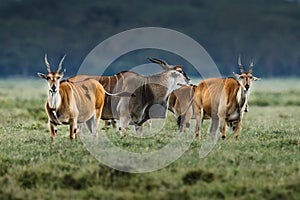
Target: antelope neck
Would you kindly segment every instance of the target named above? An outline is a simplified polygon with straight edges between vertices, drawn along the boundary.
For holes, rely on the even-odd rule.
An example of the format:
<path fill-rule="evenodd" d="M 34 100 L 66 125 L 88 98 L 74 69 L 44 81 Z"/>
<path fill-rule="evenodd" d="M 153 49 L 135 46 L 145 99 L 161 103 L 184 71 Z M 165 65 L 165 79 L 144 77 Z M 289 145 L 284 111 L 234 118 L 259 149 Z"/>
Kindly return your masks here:
<path fill-rule="evenodd" d="M 55 93 L 51 88 L 49 91 L 48 100 L 48 104 L 51 110 L 55 111 L 59 106 L 60 102 L 60 96 L 58 92 L 59 91 L 55 91 Z"/>

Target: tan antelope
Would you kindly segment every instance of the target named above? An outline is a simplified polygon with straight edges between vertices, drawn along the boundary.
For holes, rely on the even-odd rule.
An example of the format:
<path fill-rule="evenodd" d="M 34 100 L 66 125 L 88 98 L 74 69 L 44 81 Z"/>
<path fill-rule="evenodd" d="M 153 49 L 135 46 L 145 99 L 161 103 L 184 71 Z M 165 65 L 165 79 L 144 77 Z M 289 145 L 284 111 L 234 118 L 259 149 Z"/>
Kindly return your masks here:
<path fill-rule="evenodd" d="M 241 129 L 241 125 L 244 112 L 247 112 L 247 105 L 250 93 L 251 86 L 253 81 L 260 80 L 252 75 L 253 65 L 254 67 L 253 59 L 251 58 L 248 72 L 245 71 L 243 66 L 241 63 L 241 58 L 242 57 L 238 56 L 238 65 L 240 69 L 241 74 L 233 73 L 237 79 L 233 78 L 211 78 L 201 81 L 197 87 L 195 91 L 195 100 L 194 98 L 195 106 L 195 113 L 196 121 L 195 138 L 199 137 L 199 131 L 201 131 L 201 126 L 203 119 L 207 119 L 211 118 L 212 120 L 210 131 L 211 136 L 216 136 L 218 127 L 222 135 L 222 139 L 226 139 L 226 125 L 230 127 L 234 131 L 234 135 L 237 140 L 238 134 Z"/>
<path fill-rule="evenodd" d="M 176 116 L 177 120 L 177 124 L 180 131 L 181 132 L 185 132 L 186 128 L 190 128 L 190 122 L 194 114 L 194 108 L 193 110 L 194 102 L 193 104 L 194 94 L 195 90 L 197 86 L 195 85 L 191 85 L 187 86 L 183 86 L 178 89 L 175 90 L 170 94 L 168 104 L 168 110 L 170 110 Z"/>
<path fill-rule="evenodd" d="M 105 91 L 102 85 L 97 80 L 90 79 L 74 82 L 67 80 L 62 80 L 65 70 L 61 71 L 63 62 L 65 58 L 65 55 L 60 62 L 57 71 L 51 71 L 51 68 L 47 58 L 47 54 L 45 54 L 45 63 L 47 68 L 48 74 L 37 73 L 39 77 L 47 80 L 49 89 L 48 98 L 47 98 L 45 107 L 48 117 L 50 133 L 50 137 L 51 141 L 57 133 L 57 125 L 65 124 L 69 124 L 70 128 L 70 140 L 78 137 L 83 124 L 85 123 L 92 134 L 96 136 L 98 131 L 98 124 L 103 108 L 105 95 Z"/>

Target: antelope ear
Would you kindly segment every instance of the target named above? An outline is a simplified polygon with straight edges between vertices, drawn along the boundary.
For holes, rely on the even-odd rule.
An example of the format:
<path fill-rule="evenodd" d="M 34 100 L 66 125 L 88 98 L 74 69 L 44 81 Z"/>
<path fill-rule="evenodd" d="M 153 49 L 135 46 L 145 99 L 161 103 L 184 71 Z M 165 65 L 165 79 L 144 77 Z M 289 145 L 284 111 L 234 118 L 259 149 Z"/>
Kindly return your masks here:
<path fill-rule="evenodd" d="M 45 74 L 38 72 L 37 74 L 40 78 L 47 79 L 47 76 Z"/>
<path fill-rule="evenodd" d="M 61 72 L 60 73 L 61 79 L 63 77 L 66 71 L 66 69 L 65 69 Z"/>
<path fill-rule="evenodd" d="M 235 73 L 234 71 L 233 74 L 237 79 L 240 79 L 240 75 Z"/>
<path fill-rule="evenodd" d="M 253 76 L 253 80 L 256 81 L 262 80 L 260 78 L 256 77 Z"/>

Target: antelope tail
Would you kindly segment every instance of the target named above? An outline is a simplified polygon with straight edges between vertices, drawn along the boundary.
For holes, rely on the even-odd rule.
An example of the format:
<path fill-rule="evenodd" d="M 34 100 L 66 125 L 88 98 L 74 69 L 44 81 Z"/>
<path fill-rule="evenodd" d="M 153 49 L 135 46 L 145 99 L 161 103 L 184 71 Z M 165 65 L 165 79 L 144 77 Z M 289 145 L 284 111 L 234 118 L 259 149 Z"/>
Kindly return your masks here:
<path fill-rule="evenodd" d="M 189 104 L 185 110 L 182 114 L 185 114 L 191 106 L 193 104 L 194 98 L 194 96 L 189 103 Z"/>
<path fill-rule="evenodd" d="M 192 86 L 192 92 L 191 90 L 190 94 L 192 97 L 190 102 L 189 103 L 189 104 L 186 109 L 183 113 L 185 114 L 192 105 L 194 101 L 194 98 L 195 90 L 197 86 L 192 84 L 189 86 Z"/>
<path fill-rule="evenodd" d="M 106 91 L 105 90 L 106 95 L 110 96 L 123 97 L 127 97 L 136 96 L 134 94 L 127 92 L 123 92 L 115 93 L 113 94 Z"/>

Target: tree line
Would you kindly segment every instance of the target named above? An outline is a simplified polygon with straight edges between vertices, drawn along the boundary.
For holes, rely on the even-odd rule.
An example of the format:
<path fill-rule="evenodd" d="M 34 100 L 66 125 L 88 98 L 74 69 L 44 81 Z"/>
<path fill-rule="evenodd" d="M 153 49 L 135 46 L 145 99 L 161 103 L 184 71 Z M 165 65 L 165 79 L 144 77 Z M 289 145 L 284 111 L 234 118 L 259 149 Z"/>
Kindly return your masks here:
<path fill-rule="evenodd" d="M 270 0 L 255 0 L 249 1 L 227 0 L 212 1 L 200 0 L 188 0 L 184 1 L 178 0 L 169 1 L 165 0 L 153 0 L 149 1 L 133 0 L 129 2 L 120 0 L 102 1 L 93 0 L 89 1 L 79 0 L 52 1 L 24 0 L 15 1 L 3 0 L 0 6 L 0 23 L 1 27 L 0 40 L 0 57 L 1 77 L 16 76 L 33 76 L 44 67 L 43 58 L 46 52 L 49 56 L 49 60 L 56 64 L 63 54 L 67 54 L 66 64 L 69 74 L 75 74 L 86 56 L 96 45 L 112 35 L 132 28 L 152 26 L 173 29 L 181 32 L 191 37 L 200 43 L 207 51 L 216 63 L 222 74 L 228 75 L 237 70 L 237 54 L 242 53 L 244 63 L 248 64 L 248 60 L 253 56 L 255 64 L 255 73 L 261 77 L 288 76 L 300 76 L 300 61 L 299 57 L 300 47 L 300 6 L 298 1 Z M 196 72 L 187 70 L 192 75 Z M 114 73 L 113 70 L 106 73 Z M 132 63 L 122 63 L 128 65 Z"/>

